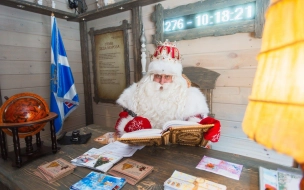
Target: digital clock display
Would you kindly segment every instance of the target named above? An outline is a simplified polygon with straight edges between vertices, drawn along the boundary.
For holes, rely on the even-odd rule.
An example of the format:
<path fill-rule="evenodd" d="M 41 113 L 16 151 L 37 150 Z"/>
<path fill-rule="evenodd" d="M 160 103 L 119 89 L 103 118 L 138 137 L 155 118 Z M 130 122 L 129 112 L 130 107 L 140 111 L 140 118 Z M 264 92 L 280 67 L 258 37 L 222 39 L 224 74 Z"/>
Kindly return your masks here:
<path fill-rule="evenodd" d="M 187 15 L 180 17 L 165 19 L 164 22 L 164 32 L 167 33 L 183 30 L 195 28 L 200 28 L 215 25 L 226 23 L 231 23 L 246 20 L 251 20 L 255 19 L 255 2 L 254 2 L 244 4 L 232 6 L 222 9 L 212 10 L 205 12 Z"/>

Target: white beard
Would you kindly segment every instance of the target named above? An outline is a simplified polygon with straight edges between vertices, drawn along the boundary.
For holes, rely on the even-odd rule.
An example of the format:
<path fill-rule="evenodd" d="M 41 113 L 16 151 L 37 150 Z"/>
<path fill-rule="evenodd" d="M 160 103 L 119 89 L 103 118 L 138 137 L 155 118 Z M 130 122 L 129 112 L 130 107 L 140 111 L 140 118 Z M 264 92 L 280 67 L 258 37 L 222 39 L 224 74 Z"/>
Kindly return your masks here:
<path fill-rule="evenodd" d="M 145 76 L 138 84 L 134 97 L 135 111 L 136 115 L 146 117 L 151 122 L 152 128 L 157 128 L 162 129 L 163 124 L 168 121 L 177 119 L 181 120 L 185 105 L 186 99 L 187 84 L 184 78 L 180 76 L 173 76 L 173 83 L 166 83 L 162 85 L 152 80 L 151 76 Z"/>

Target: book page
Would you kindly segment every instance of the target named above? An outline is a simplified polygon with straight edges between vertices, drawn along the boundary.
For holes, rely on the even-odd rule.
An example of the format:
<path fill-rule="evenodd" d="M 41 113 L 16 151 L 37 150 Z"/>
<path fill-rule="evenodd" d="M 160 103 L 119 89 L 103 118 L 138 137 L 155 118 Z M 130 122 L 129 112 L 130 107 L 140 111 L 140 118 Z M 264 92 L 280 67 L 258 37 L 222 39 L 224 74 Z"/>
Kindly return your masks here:
<path fill-rule="evenodd" d="M 162 134 L 161 135 L 162 131 L 161 129 L 144 129 L 136 131 L 135 131 L 123 134 L 121 137 L 122 138 L 137 138 L 154 137 L 160 137 Z"/>
<path fill-rule="evenodd" d="M 83 154 L 74 159 L 71 160 L 72 164 L 79 166 L 82 166 L 83 164 L 96 159 L 98 158 L 97 149 L 95 148 L 93 148 L 89 150 Z"/>
<path fill-rule="evenodd" d="M 279 190 L 300 190 L 299 185 L 302 178 L 302 175 L 300 174 L 298 175 L 294 173 L 290 173 L 281 171 L 278 171 L 278 184 Z"/>
<path fill-rule="evenodd" d="M 189 183 L 193 183 L 196 179 L 197 177 L 184 173 L 180 172 L 175 170 L 172 175 L 171 177 L 174 178 L 189 182 Z"/>
<path fill-rule="evenodd" d="M 91 149 L 80 156 L 70 161 L 74 164 L 80 166 L 88 167 L 94 169 L 105 172 L 110 169 L 113 165 L 121 159 L 124 157 L 116 155 L 115 155 L 101 149 L 101 150 L 94 148 Z"/>
<path fill-rule="evenodd" d="M 179 179 L 171 177 L 165 181 L 164 185 L 165 189 L 172 189 L 177 190 L 190 189 L 190 190 L 194 188 L 195 186 L 195 185 L 189 182 Z"/>
<path fill-rule="evenodd" d="M 110 154 L 106 153 L 101 153 L 100 155 L 99 153 L 97 159 L 92 160 L 85 163 L 83 163 L 83 167 L 84 166 L 101 171 L 106 172 L 116 163 L 123 158 L 120 156 Z"/>
<path fill-rule="evenodd" d="M 165 131 L 169 128 L 171 127 L 184 126 L 199 126 L 200 124 L 196 122 L 191 121 L 177 120 L 172 120 L 167 122 L 163 125 L 162 129 L 163 127 L 163 131 Z"/>

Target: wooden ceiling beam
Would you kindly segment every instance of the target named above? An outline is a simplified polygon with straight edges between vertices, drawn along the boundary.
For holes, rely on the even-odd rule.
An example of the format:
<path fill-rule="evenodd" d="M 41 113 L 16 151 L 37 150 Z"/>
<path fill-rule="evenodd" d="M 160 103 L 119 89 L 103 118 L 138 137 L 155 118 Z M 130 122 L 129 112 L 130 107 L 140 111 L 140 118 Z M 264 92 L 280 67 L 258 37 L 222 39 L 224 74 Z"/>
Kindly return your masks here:
<path fill-rule="evenodd" d="M 88 21 L 93 20 L 107 16 L 119 13 L 126 11 L 131 10 L 136 7 L 140 6 L 144 6 L 155 3 L 160 2 L 165 0 L 126 0 L 120 2 L 103 7 L 99 8 L 100 9 L 93 10 L 80 14 L 79 14 L 77 18 L 75 18 L 67 19 L 74 21 L 75 19 L 79 21 L 80 20 L 84 20 Z"/>
<path fill-rule="evenodd" d="M 93 20 L 107 16 L 130 10 L 135 7 L 140 6 L 144 6 L 155 3 L 160 2 L 165 0 L 127 0 L 99 8 L 100 9 L 93 10 L 83 13 L 77 15 L 77 14 L 72 13 L 55 9 L 52 8 L 47 6 L 39 5 L 36 3 L 20 0 L 0 0 L 0 5 L 2 5 L 31 12 L 32 12 L 44 15 L 49 15 L 50 17 L 51 13 L 55 13 L 56 18 L 61 18 L 70 21 L 78 22 L 84 20 L 88 21 Z"/>

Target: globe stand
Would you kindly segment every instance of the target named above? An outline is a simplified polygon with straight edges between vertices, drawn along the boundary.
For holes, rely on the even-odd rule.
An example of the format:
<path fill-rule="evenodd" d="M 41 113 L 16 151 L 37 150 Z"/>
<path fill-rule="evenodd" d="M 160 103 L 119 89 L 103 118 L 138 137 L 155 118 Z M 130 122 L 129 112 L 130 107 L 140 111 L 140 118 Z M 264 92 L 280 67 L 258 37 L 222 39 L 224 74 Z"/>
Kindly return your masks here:
<path fill-rule="evenodd" d="M 8 158 L 15 159 L 15 162 L 12 163 L 13 167 L 20 167 L 25 164 L 35 159 L 48 154 L 53 153 L 55 154 L 60 148 L 57 145 L 54 125 L 54 121 L 58 116 L 56 113 L 50 112 L 47 117 L 38 120 L 26 122 L 18 123 L 0 123 L 0 138 L 1 156 L 5 161 Z M 36 124 L 47 123 L 45 122 L 50 122 L 51 140 L 51 147 L 45 146 L 43 144 L 40 137 L 40 131 L 36 135 L 36 142 L 33 146 L 32 141 L 32 136 L 26 136 L 25 139 L 26 147 L 21 149 L 20 146 L 20 142 L 18 132 L 18 128 L 26 126 L 32 126 Z M 6 135 L 3 131 L 3 129 L 8 129 L 12 131 L 12 135 L 14 146 L 14 152 L 9 152 L 9 154 L 7 150 L 6 139 Z"/>

